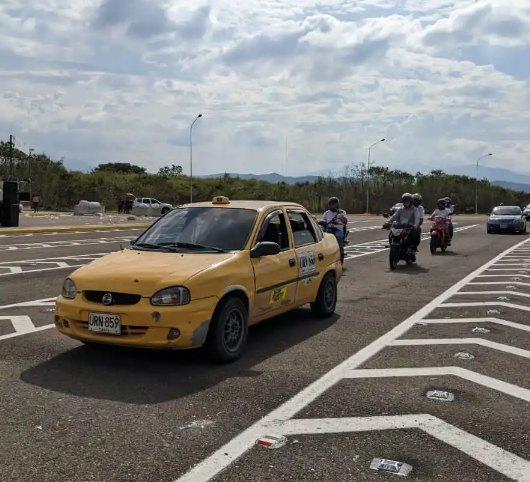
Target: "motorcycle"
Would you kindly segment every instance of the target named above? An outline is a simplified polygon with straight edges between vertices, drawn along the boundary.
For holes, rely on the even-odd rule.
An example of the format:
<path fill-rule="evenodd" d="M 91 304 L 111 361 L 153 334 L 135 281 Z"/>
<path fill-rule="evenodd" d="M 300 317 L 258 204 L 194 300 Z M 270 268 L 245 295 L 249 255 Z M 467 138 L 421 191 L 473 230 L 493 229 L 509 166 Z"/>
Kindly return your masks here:
<path fill-rule="evenodd" d="M 445 252 L 448 246 L 450 241 L 449 226 L 449 218 L 447 217 L 436 216 L 431 226 L 430 231 L 430 248 L 431 254 L 435 254 L 438 248 L 440 248 L 442 252 Z"/>
<path fill-rule="evenodd" d="M 397 269 L 399 261 L 403 260 L 408 264 L 416 263 L 416 255 L 410 245 L 409 237 L 414 235 L 413 232 L 413 226 L 409 224 L 397 224 L 397 223 L 390 226 L 385 224 L 382 228 L 390 230 L 389 241 L 390 248 L 389 255 L 389 259 L 390 269 L 394 270 Z"/>
<path fill-rule="evenodd" d="M 331 223 L 336 219 L 334 218 L 328 223 L 326 223 L 326 222 L 322 220 L 318 221 L 318 224 L 322 227 L 324 232 L 328 233 L 335 234 L 335 229 L 336 229 Z M 344 225 L 343 230 L 343 243 L 345 247 L 349 244 L 349 240 L 347 239 L 350 233 L 350 231 L 348 230 L 346 225 Z"/>

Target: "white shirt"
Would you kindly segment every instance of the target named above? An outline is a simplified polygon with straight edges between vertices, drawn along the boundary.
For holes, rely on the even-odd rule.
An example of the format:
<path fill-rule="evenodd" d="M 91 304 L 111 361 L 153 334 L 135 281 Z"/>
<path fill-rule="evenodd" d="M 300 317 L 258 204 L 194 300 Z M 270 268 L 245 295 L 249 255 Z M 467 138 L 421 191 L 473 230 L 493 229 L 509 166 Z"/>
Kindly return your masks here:
<path fill-rule="evenodd" d="M 446 217 L 448 217 L 452 215 L 452 210 L 448 208 L 446 208 L 441 210 L 439 209 L 435 209 L 433 213 L 433 216 Z"/>
<path fill-rule="evenodd" d="M 344 218 L 346 218 L 346 213 L 345 211 L 341 209 L 338 213 L 330 210 L 328 210 L 324 213 L 323 217 L 323 221 L 329 224 L 331 220 L 336 217 L 335 221 L 331 224 L 337 227 L 343 228 L 344 224 L 339 221 L 339 219 Z"/>
<path fill-rule="evenodd" d="M 419 212 L 420 220 L 424 219 L 425 211 L 423 206 L 421 205 L 419 206 L 417 206 L 417 208 Z"/>

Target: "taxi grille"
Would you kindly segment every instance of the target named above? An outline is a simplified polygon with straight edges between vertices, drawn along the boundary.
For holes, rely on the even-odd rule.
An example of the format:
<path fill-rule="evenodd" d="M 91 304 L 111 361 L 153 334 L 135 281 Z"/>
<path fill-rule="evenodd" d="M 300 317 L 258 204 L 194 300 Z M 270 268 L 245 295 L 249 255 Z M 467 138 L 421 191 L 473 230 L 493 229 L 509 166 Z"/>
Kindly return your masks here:
<path fill-rule="evenodd" d="M 130 337 L 142 337 L 147 333 L 148 327 L 143 326 L 125 325 L 121 325 L 121 335 L 108 335 L 103 333 L 102 335 L 113 337 L 123 336 Z M 78 328 L 82 329 L 88 332 L 88 321 L 83 321 L 77 320 L 76 323 Z M 93 332 L 89 332 L 95 334 L 100 334 Z"/>
<path fill-rule="evenodd" d="M 87 301 L 100 304 L 104 304 L 103 301 L 103 297 L 109 293 L 112 297 L 112 301 L 110 304 L 106 304 L 106 306 L 119 305 L 133 305 L 138 303 L 141 299 L 141 295 L 123 293 L 106 291 L 95 291 L 89 290 L 84 292 L 84 296 Z"/>

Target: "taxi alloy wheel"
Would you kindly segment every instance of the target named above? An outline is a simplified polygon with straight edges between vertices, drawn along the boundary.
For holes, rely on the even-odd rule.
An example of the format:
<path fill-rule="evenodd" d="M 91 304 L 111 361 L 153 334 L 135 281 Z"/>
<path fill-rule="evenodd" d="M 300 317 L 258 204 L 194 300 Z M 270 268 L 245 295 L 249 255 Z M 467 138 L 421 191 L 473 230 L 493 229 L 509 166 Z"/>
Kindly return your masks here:
<path fill-rule="evenodd" d="M 245 348 L 248 334 L 248 312 L 244 303 L 239 298 L 233 297 L 228 299 L 217 309 L 213 319 L 209 334 L 209 350 L 211 357 L 220 362 L 229 362 L 234 361 L 240 357 Z"/>
<path fill-rule="evenodd" d="M 315 302 L 310 304 L 313 314 L 320 318 L 326 318 L 330 317 L 334 314 L 337 302 L 337 285 L 335 277 L 333 273 L 327 273 L 324 277 L 320 285 L 318 293 Z"/>

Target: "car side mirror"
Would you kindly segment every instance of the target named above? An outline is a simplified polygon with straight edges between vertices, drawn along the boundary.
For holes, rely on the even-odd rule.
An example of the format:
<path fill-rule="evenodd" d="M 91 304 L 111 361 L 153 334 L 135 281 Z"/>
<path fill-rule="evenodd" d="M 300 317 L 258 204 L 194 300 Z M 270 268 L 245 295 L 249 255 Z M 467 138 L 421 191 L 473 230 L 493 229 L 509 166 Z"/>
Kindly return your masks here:
<path fill-rule="evenodd" d="M 278 255 L 281 251 L 279 244 L 274 242 L 267 241 L 263 241 L 258 243 L 255 247 L 251 249 L 250 254 L 250 258 L 258 258 L 266 256 Z"/>

